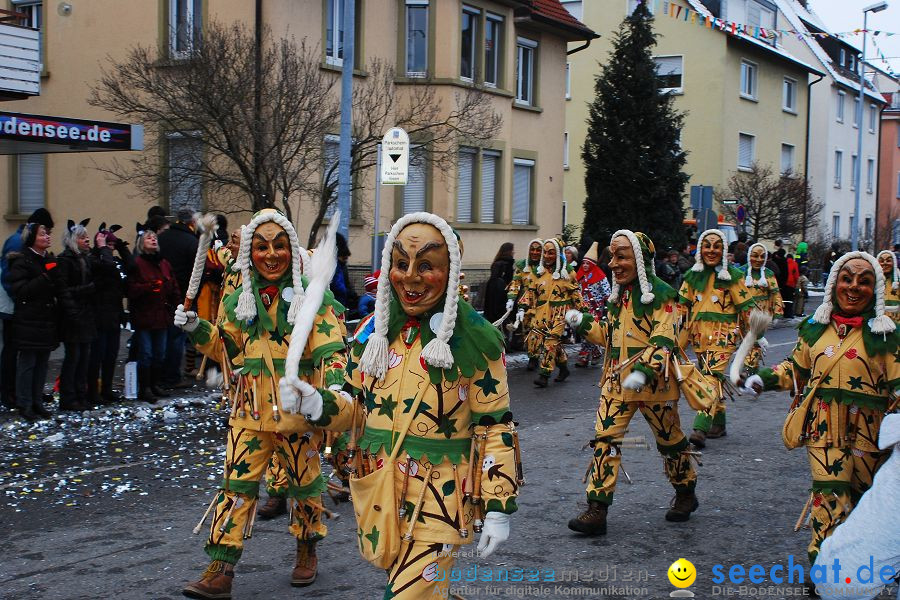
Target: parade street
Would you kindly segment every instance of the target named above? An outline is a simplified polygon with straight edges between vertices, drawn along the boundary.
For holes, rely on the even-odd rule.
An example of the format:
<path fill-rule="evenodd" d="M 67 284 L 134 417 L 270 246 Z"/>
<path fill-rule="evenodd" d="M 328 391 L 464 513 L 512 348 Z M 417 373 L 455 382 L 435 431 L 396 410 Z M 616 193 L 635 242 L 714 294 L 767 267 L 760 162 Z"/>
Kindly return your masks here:
<path fill-rule="evenodd" d="M 797 563 L 804 564 L 809 531 L 791 531 L 807 496 L 809 477 L 806 453 L 784 450 L 780 428 L 790 400 L 786 393 L 766 393 L 756 400 L 741 396 L 728 404 L 728 436 L 707 442 L 697 488 L 701 507 L 686 524 L 669 523 L 662 519 L 673 493 L 665 478 L 648 428 L 640 417 L 634 420 L 626 437 L 647 439 L 648 447 L 623 447 L 624 465 L 634 484 L 622 476 L 609 515 L 608 535 L 589 539 L 567 530 L 566 522 L 584 507 L 582 476 L 591 454 L 580 447 L 592 436 L 600 368 L 574 369 L 569 381 L 536 391 L 532 374 L 517 366 L 509 372 L 514 412 L 521 427 L 526 480 L 518 511 L 512 519 L 511 536 L 495 555 L 481 563 L 463 546 L 450 592 L 466 597 L 667 597 L 672 588 L 665 571 L 680 556 L 693 562 L 699 574 L 692 588 L 699 598 L 739 593 L 738 584 L 713 584 L 712 565 L 763 565 Z M 6 532 L 5 559 L 0 566 L 0 598 L 173 598 L 206 561 L 202 548 L 207 528 L 196 536 L 191 533 L 218 485 L 223 457 L 224 420 L 204 395 L 194 392 L 159 409 L 133 405 L 97 413 L 82 425 L 75 421 L 53 421 L 17 429 L 4 422 L 0 454 L 7 468 L 0 473 L 0 524 Z M 286 531 L 287 517 L 257 522 L 238 569 L 234 592 L 237 598 L 381 598 L 385 576 L 361 560 L 356 547 L 356 529 L 350 505 L 325 502 L 341 517 L 328 522 L 329 536 L 321 545 L 319 577 L 311 587 L 299 589 L 288 586 L 294 543 Z M 793 327 L 781 327 L 769 333 L 771 361 L 784 359 L 797 337 Z M 768 580 L 756 586 L 762 595 L 777 593 Z M 681 402 L 681 422 L 690 424 L 693 414 Z M 496 581 L 498 569 L 508 569 L 510 581 Z M 795 586 L 782 584 L 781 595 L 796 595 Z"/>

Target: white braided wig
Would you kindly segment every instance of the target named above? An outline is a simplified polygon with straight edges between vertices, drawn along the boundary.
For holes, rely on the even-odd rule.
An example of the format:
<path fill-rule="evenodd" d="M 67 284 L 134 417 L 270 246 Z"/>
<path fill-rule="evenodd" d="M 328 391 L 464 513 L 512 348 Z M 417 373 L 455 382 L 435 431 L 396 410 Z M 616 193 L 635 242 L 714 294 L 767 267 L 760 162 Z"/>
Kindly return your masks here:
<path fill-rule="evenodd" d="M 295 229 L 285 215 L 274 209 L 263 209 L 255 214 L 249 223 L 241 229 L 241 241 L 239 251 L 233 267 L 233 271 L 241 271 L 243 288 L 238 300 L 235 312 L 236 317 L 241 320 L 247 321 L 257 316 L 257 307 L 251 283 L 250 269 L 252 265 L 251 250 L 252 238 L 255 231 L 262 224 L 272 222 L 283 228 L 288 235 L 291 246 L 293 296 L 290 301 L 290 306 L 287 317 L 288 322 L 293 324 L 305 296 L 301 278 L 303 270 L 303 261 L 307 253 L 300 245 Z"/>
<path fill-rule="evenodd" d="M 376 379 L 382 378 L 387 371 L 389 358 L 388 352 L 389 342 L 387 338 L 392 295 L 389 276 L 394 242 L 401 231 L 410 224 L 421 223 L 432 225 L 441 233 L 448 248 L 450 265 L 443 315 L 435 338 L 430 341 L 421 352 L 422 359 L 429 365 L 441 368 L 451 368 L 454 362 L 449 342 L 456 324 L 461 262 L 460 244 L 453 231 L 445 220 L 438 216 L 427 212 L 418 212 L 405 215 L 395 222 L 386 239 L 382 254 L 381 271 L 378 281 L 374 314 L 374 331 L 370 336 L 359 362 L 360 371 Z"/>
<path fill-rule="evenodd" d="M 695 265 L 692 266 L 691 271 L 699 272 L 703 270 L 705 266 L 702 259 L 701 252 L 702 243 L 705 237 L 709 235 L 715 235 L 719 237 L 723 244 L 723 249 L 721 263 L 714 268 L 718 271 L 717 277 L 721 280 L 728 281 L 732 280 L 728 269 L 727 256 L 727 249 L 725 245 L 726 236 L 720 229 L 707 229 L 699 237 L 697 243 L 697 247 L 695 255 Z"/>
<path fill-rule="evenodd" d="M 854 251 L 844 255 L 835 262 L 830 271 L 825 288 L 823 302 L 817 309 L 812 318 L 821 325 L 830 323 L 833 306 L 833 297 L 837 276 L 844 264 L 850 260 L 858 258 L 868 261 L 872 267 L 876 277 L 876 286 L 875 293 L 876 297 L 875 310 L 876 316 L 869 321 L 870 330 L 877 334 L 886 334 L 894 331 L 895 325 L 892 319 L 885 315 L 885 280 L 882 270 L 875 257 L 863 251 Z"/>
<path fill-rule="evenodd" d="M 613 233 L 610 240 L 610 245 L 616 237 L 623 236 L 627 238 L 632 246 L 635 257 L 636 263 L 637 276 L 642 294 L 640 298 L 641 303 L 646 305 L 652 303 L 656 297 L 653 291 L 653 286 L 648 278 L 640 242 L 634 232 L 630 230 L 624 229 Z M 617 302 L 619 297 L 620 285 L 613 279 L 609 301 L 613 303 Z"/>
<path fill-rule="evenodd" d="M 768 251 L 762 243 L 757 242 L 750 246 L 747 251 L 748 260 L 747 267 L 747 272 L 745 278 L 745 284 L 749 287 L 754 285 L 752 274 L 752 267 L 749 262 L 749 256 L 753 249 L 753 248 L 758 247 L 762 249 L 764 253 L 763 260 L 763 265 L 760 269 L 760 275 L 755 284 L 759 287 L 768 287 L 768 282 L 766 278 L 766 266 L 768 259 Z"/>
<path fill-rule="evenodd" d="M 560 279 L 563 275 L 568 273 L 567 267 L 567 263 L 562 246 L 557 238 L 549 238 L 542 243 L 542 253 L 543 251 L 543 246 L 549 243 L 553 244 L 556 250 L 556 261 L 552 277 L 555 280 Z M 539 264 L 537 271 L 538 276 L 547 271 L 542 260 Z"/>
<path fill-rule="evenodd" d="M 900 274 L 898 271 L 896 256 L 894 252 L 890 250 L 882 250 L 876 257 L 880 259 L 882 255 L 890 255 L 892 262 L 892 290 L 897 291 L 900 286 Z"/>
<path fill-rule="evenodd" d="M 530 252 L 531 246 L 536 243 L 543 249 L 543 240 L 536 238 L 530 241 L 528 245 L 528 252 L 527 254 L 526 252 L 525 265 L 522 272 L 527 273 L 531 273 L 531 267 L 529 263 L 528 253 Z M 542 264 L 539 258 L 538 265 L 538 272 L 541 273 Z"/>

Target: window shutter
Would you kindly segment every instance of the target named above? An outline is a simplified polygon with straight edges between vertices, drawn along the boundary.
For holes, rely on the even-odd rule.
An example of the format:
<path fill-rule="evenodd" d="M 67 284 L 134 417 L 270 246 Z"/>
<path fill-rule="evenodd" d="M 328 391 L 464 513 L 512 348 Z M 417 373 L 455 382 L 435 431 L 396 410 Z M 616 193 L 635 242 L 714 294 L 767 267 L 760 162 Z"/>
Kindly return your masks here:
<path fill-rule="evenodd" d="M 793 146 L 786 144 L 782 144 L 781 161 L 781 172 L 784 173 L 788 171 L 793 169 Z"/>
<path fill-rule="evenodd" d="M 44 187 L 45 179 L 45 156 L 41 154 L 24 154 L 18 156 L 18 213 L 23 214 L 30 214 L 38 208 L 45 207 Z"/>
<path fill-rule="evenodd" d="M 168 139 L 169 157 L 169 209 L 172 214 L 183 208 L 189 208 L 195 211 L 200 211 L 202 207 L 202 183 L 195 170 L 199 168 L 201 161 L 201 143 L 197 140 L 182 136 L 175 136 Z"/>
<path fill-rule="evenodd" d="M 739 134 L 739 145 L 738 166 L 748 168 L 752 167 L 753 157 L 753 136 L 745 134 Z"/>
<path fill-rule="evenodd" d="M 484 151 L 482 155 L 481 186 L 481 195 L 480 222 L 485 223 L 496 223 L 495 203 L 496 185 L 496 172 L 500 154 L 492 152 Z"/>
<path fill-rule="evenodd" d="M 417 148 L 412 148 L 410 154 L 410 160 L 408 174 L 408 184 L 404 187 L 403 206 L 404 215 L 414 212 L 426 211 L 426 184 L 427 180 L 426 167 L 424 153 Z"/>
<path fill-rule="evenodd" d="M 533 161 L 517 161 L 514 167 L 513 189 L 512 224 L 521 225 L 526 225 L 530 224 L 531 176 L 533 168 Z"/>
<path fill-rule="evenodd" d="M 470 148 L 461 148 L 458 153 L 457 209 L 456 222 L 469 223 L 473 220 L 472 208 L 473 200 L 473 175 L 475 159 L 475 151 Z"/>

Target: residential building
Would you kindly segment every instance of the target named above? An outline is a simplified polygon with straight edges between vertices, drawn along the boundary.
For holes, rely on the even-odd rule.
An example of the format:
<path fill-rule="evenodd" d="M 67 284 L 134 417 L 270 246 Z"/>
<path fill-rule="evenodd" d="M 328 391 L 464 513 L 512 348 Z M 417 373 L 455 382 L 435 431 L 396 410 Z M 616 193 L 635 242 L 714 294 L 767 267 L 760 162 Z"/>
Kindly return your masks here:
<path fill-rule="evenodd" d="M 884 93 L 886 104 L 881 112 L 880 127 L 879 169 L 878 179 L 876 239 L 875 250 L 889 248 L 896 244 L 900 244 L 900 82 L 894 78 L 892 91 Z"/>
<path fill-rule="evenodd" d="M 474 87 L 489 95 L 491 108 L 503 119 L 496 139 L 459 149 L 456 169 L 439 169 L 425 161 L 413 161 L 408 186 L 382 189 L 380 222 L 375 224 L 367 212 L 355 211 L 350 225 L 351 265 L 370 270 L 372 231 L 387 231 L 398 216 L 416 210 L 428 210 L 446 217 L 460 233 L 465 245 L 464 267 L 471 270 L 488 267 L 501 242 L 513 241 L 520 257 L 531 238 L 559 234 L 562 224 L 564 144 L 547 142 L 547 133 L 564 131 L 567 43 L 593 39 L 594 33 L 568 14 L 556 0 L 355 0 L 357 17 L 355 83 L 365 85 L 369 63 L 376 58 L 396 67 L 397 102 L 403 102 L 407 90 L 424 82 L 435 87 L 435 100 L 445 112 L 453 109 L 458 93 Z M 5 102 L 3 109 L 34 113 L 67 114 L 74 117 L 111 118 L 86 103 L 92 87 L 110 58 L 121 61 L 134 45 L 154 47 L 167 62 L 186 59 L 209 21 L 255 23 L 254 3 L 243 0 L 97 0 L 70 4 L 68 11 L 39 0 L 0 0 L 11 8 L 30 11 L 42 32 L 43 69 L 41 95 L 25 102 Z M 101 170 L 112 166 L 113 156 L 49 155 L 28 161 L 0 160 L 0 180 L 21 181 L 26 175 L 35 183 L 30 205 L 44 204 L 59 222 L 92 217 L 94 222 L 122 223 L 129 232 L 154 203 L 172 212 L 181 206 L 204 210 L 215 201 L 203 186 L 162 181 L 158 195 L 142 197 L 135 186 L 112 186 Z M 339 79 L 343 61 L 343 9 L 347 0 L 262 0 L 262 21 L 277 36 L 292 36 L 322 50 L 321 70 Z M 200 145 L 193 139 L 174 136 L 166 141 L 166 166 L 170 174 L 199 159 Z M 0 185 L 0 201 L 8 207 L 0 229 L 4 237 L 23 219 L 22 189 Z M 306 241 L 315 199 L 304 196 L 291 199 L 300 239 Z M 374 195 L 374 169 L 364 176 L 352 202 L 371 207 Z M 337 137 L 329 136 L 322 140 L 326 164 L 336 156 Z M 235 225 L 248 216 L 229 215 Z"/>
<path fill-rule="evenodd" d="M 707 185 L 720 190 L 735 173 L 747 170 L 755 163 L 769 165 L 775 173 L 788 172 L 803 176 L 806 157 L 808 77 L 817 70 L 787 51 L 778 39 L 704 26 L 707 17 L 775 29 L 781 16 L 770 0 L 750 0 L 738 2 L 686 0 L 667 2 L 649 0 L 648 5 L 654 13 L 653 30 L 660 36 L 653 50 L 664 93 L 673 94 L 675 109 L 686 113 L 680 141 L 687 154 L 686 171 L 690 177 L 689 185 Z M 569 223 L 582 223 L 585 193 L 584 168 L 579 152 L 587 131 L 588 103 L 594 99 L 594 83 L 598 64 L 609 60 L 612 37 L 624 18 L 638 5 L 636 0 L 608 2 L 564 2 L 564 6 L 583 18 L 583 22 L 603 36 L 586 50 L 570 56 L 567 125 L 570 158 L 566 175 L 565 194 Z M 714 210 L 722 212 L 720 197 Z"/>
<path fill-rule="evenodd" d="M 876 82 L 871 81 L 865 86 L 861 122 L 859 117 L 860 65 L 859 50 L 843 39 L 831 35 L 821 20 L 803 0 L 775 0 L 786 19 L 786 26 L 802 35 L 783 35 L 784 43 L 791 52 L 820 69 L 824 74 L 823 80 L 811 86 L 809 182 L 814 195 L 825 203 L 818 225 L 807 237 L 824 241 L 849 240 L 854 226 L 859 230 L 859 248 L 872 250 L 874 243 L 879 144 L 879 113 L 885 103 L 877 88 Z M 860 170 L 861 182 L 854 180 L 858 158 L 858 133 L 861 126 L 863 134 Z M 854 213 L 856 185 L 860 185 L 860 219 Z"/>

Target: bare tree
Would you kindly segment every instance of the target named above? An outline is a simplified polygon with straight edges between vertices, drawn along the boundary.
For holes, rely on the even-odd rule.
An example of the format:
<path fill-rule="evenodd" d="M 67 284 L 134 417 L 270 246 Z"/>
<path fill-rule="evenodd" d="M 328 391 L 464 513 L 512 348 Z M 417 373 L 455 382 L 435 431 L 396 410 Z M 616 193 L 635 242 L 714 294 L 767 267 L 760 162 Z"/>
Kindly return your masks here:
<path fill-rule="evenodd" d="M 453 106 L 447 108 L 436 93 L 437 88 L 426 79 L 397 86 L 394 67 L 380 59 L 372 59 L 367 66 L 368 77 L 354 87 L 353 102 L 353 122 L 351 154 L 351 176 L 354 189 L 360 187 L 366 171 L 376 166 L 377 147 L 387 129 L 394 126 L 403 128 L 408 134 L 413 144 L 420 144 L 421 151 L 410 161 L 424 161 L 436 170 L 447 171 L 455 166 L 459 144 L 478 144 L 496 137 L 502 125 L 502 117 L 493 110 L 490 95 L 475 89 L 467 89 L 456 94 Z M 312 222 L 308 245 L 313 247 L 318 230 L 330 209 L 337 202 L 338 162 L 335 158 L 324 165 L 316 214 Z"/>
<path fill-rule="evenodd" d="M 822 202 L 813 197 L 811 190 L 801 177 L 794 176 L 790 171 L 778 175 L 773 172 L 771 166 L 754 163 L 749 172 L 736 172 L 729 180 L 724 189 L 718 191 L 719 197 L 736 198 L 746 211 L 745 225 L 748 235 L 754 239 L 777 239 L 803 234 L 806 224 L 815 223 L 824 206 Z M 737 205 L 725 205 L 726 213 L 735 219 Z"/>
<path fill-rule="evenodd" d="M 115 183 L 133 183 L 145 194 L 156 197 L 168 186 L 206 186 L 210 208 L 226 212 L 277 207 L 291 217 L 290 199 L 319 185 L 314 176 L 322 159 L 322 141 L 338 117 L 338 106 L 332 91 L 336 78 L 320 68 L 320 50 L 289 38 L 273 39 L 270 29 L 264 29 L 259 57 L 254 33 L 238 22 L 228 27 L 211 21 L 204 30 L 203 37 L 187 59 L 174 61 L 159 56 L 156 48 L 139 46 L 131 49 L 122 62 L 111 62 L 93 89 L 88 102 L 127 119 L 143 123 L 148 130 L 144 152 L 103 169 Z M 191 161 L 168 169 L 169 140 L 180 138 L 192 141 L 201 152 L 194 153 Z"/>

